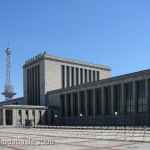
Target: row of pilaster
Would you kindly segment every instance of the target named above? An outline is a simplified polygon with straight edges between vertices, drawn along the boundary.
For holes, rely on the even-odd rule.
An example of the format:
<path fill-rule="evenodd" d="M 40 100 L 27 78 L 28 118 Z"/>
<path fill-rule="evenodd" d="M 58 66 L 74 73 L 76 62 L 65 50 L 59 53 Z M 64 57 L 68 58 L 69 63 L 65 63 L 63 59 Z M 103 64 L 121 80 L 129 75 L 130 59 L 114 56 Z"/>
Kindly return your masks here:
<path fill-rule="evenodd" d="M 22 109 L 23 110 L 17 109 L 12 109 L 12 119 L 11 117 L 12 121 L 12 125 L 18 125 L 19 122 L 19 120 L 21 125 L 25 125 L 26 120 L 31 120 L 35 126 L 36 125 L 40 123 L 38 122 L 41 122 L 41 124 L 45 124 L 45 116 L 46 118 L 45 114 L 45 110 L 32 110 L 28 110 L 28 114 L 26 114 L 26 110 Z M 7 118 L 6 113 L 7 109 L 3 109 L 3 125 L 6 125 L 6 122 Z M 41 116 L 38 114 L 40 114 L 39 111 L 41 111 Z M 19 111 L 21 111 L 21 113 L 19 116 Z M 32 112 L 34 111 L 34 113 Z"/>

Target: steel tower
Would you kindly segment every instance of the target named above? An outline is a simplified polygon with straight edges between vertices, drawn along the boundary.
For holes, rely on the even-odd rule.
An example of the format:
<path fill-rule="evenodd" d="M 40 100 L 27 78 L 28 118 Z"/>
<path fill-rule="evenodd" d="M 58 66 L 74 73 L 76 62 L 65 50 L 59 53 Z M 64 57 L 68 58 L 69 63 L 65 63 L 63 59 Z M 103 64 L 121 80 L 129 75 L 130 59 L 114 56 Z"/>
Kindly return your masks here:
<path fill-rule="evenodd" d="M 5 97 L 6 100 L 11 100 L 14 95 L 15 95 L 17 94 L 13 91 L 13 87 L 11 83 L 11 65 L 10 61 L 11 49 L 9 48 L 7 48 L 5 52 L 6 52 L 7 56 L 6 71 L 6 81 L 4 89 L 4 92 L 2 93 Z"/>

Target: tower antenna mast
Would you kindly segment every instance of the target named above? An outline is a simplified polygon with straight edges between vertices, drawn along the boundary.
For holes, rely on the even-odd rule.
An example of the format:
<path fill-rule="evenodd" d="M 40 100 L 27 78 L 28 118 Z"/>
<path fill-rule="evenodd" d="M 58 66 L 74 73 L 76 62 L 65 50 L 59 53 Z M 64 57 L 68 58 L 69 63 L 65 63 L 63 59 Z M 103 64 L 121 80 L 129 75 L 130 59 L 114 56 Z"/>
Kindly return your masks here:
<path fill-rule="evenodd" d="M 11 100 L 12 99 L 14 95 L 15 95 L 17 94 L 13 91 L 13 87 L 11 83 L 11 65 L 10 61 L 11 49 L 9 48 L 7 48 L 5 52 L 6 52 L 7 57 L 6 68 L 6 81 L 4 89 L 4 92 L 2 94 L 4 95 L 6 100 Z"/>

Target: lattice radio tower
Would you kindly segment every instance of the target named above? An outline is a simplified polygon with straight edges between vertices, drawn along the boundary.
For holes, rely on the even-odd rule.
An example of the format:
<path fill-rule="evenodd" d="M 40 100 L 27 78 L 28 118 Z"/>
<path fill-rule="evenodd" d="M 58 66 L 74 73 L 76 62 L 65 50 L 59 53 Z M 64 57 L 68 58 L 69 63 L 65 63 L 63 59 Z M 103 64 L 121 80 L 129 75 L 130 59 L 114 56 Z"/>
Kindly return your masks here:
<path fill-rule="evenodd" d="M 11 65 L 10 61 L 11 49 L 9 48 L 7 48 L 5 52 L 6 52 L 7 56 L 6 71 L 6 80 L 5 87 L 3 88 L 5 88 L 3 93 L 2 93 L 5 97 L 6 100 L 11 100 L 12 99 L 14 95 L 15 95 L 17 94 L 13 91 L 13 87 L 11 83 Z"/>

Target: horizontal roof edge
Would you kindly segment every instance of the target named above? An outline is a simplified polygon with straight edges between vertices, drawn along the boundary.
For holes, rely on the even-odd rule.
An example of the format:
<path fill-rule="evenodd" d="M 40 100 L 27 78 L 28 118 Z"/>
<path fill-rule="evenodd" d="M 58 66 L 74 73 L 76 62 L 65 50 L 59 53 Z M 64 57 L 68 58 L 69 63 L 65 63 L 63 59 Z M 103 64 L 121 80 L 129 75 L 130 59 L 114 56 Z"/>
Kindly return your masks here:
<path fill-rule="evenodd" d="M 2 108 L 11 108 L 24 109 L 47 109 L 47 107 L 45 106 L 41 106 L 27 105 L 3 105 Z"/>
<path fill-rule="evenodd" d="M 121 80 L 129 77 L 130 78 L 135 76 L 144 75 L 142 74 L 147 74 L 149 73 L 150 75 L 150 69 L 146 69 L 148 70 L 144 70 L 140 71 L 127 74 L 117 76 L 108 78 L 107 79 L 103 79 L 101 80 L 88 83 L 86 83 L 79 85 L 65 88 L 59 89 L 53 91 L 49 91 L 48 90 L 47 95 L 53 93 L 51 94 L 61 92 L 74 89 L 78 89 L 84 87 L 96 85 L 101 83 L 102 84 L 108 82 L 113 82 L 115 80 Z"/>
<path fill-rule="evenodd" d="M 23 65 L 23 69 L 24 68 L 28 66 L 35 63 L 40 60 L 44 59 L 48 59 L 53 60 L 64 62 L 68 62 L 71 63 L 69 62 L 76 64 L 85 65 L 99 68 L 106 69 L 111 71 L 111 67 L 97 64 L 85 62 L 80 61 L 76 60 L 69 59 L 55 56 L 47 55 L 42 55 L 41 57 L 34 59 Z"/>

